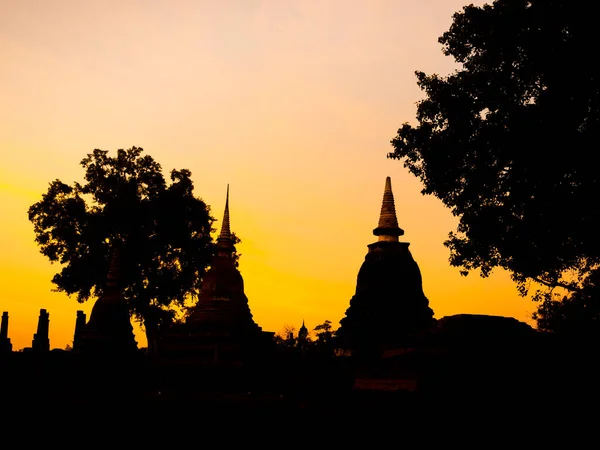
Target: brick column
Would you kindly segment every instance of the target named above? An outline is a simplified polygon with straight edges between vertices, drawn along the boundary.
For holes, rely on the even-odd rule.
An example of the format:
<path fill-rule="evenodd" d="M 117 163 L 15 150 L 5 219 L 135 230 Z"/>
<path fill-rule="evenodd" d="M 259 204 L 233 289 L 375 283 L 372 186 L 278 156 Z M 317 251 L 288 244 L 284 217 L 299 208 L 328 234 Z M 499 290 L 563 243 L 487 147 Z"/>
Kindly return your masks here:
<path fill-rule="evenodd" d="M 32 349 L 35 351 L 49 351 L 49 313 L 44 309 L 40 309 L 40 314 L 38 322 L 37 332 L 34 336 L 32 343 Z"/>

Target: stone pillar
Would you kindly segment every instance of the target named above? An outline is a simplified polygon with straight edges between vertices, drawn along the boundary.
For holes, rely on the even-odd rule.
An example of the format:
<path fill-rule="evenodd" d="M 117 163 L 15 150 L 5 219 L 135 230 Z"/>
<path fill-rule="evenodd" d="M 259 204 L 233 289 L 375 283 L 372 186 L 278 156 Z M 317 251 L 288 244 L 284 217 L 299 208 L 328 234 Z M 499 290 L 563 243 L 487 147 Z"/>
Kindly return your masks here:
<path fill-rule="evenodd" d="M 8 336 L 8 312 L 4 311 L 2 314 L 0 329 L 0 353 L 8 352 L 12 352 L 12 345 Z"/>
<path fill-rule="evenodd" d="M 38 322 L 37 333 L 35 333 L 32 343 L 32 349 L 35 351 L 49 351 L 49 313 L 44 309 L 40 309 L 40 314 Z"/>
<path fill-rule="evenodd" d="M 74 334 L 73 345 L 73 350 L 77 351 L 81 349 L 81 342 L 86 322 L 86 314 L 82 311 L 78 309 L 77 315 Z"/>
<path fill-rule="evenodd" d="M 6 311 L 2 313 L 2 316 L 0 328 L 0 339 L 5 340 L 3 339 L 7 339 L 8 335 L 8 311 L 7 313 Z"/>

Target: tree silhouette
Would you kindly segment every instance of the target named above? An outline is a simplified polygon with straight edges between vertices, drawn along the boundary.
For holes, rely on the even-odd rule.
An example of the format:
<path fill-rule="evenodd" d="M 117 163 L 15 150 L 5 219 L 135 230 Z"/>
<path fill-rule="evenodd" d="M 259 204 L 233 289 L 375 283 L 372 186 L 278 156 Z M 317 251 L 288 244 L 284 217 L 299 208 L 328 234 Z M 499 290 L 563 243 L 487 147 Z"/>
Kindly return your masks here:
<path fill-rule="evenodd" d="M 565 288 L 568 295 L 586 288 L 585 280 L 598 269 L 600 261 L 600 241 L 597 234 L 600 212 L 595 205 L 600 194 L 600 178 L 594 162 L 600 135 L 600 90 L 593 56 L 597 40 L 591 19 L 578 5 L 562 0 L 498 0 L 480 7 L 471 5 L 454 14 L 451 28 L 439 38 L 445 55 L 453 57 L 461 67 L 447 77 L 416 72 L 418 84 L 427 97 L 418 103 L 417 113 L 418 125 L 403 124 L 392 142 L 393 150 L 388 157 L 403 161 L 405 167 L 424 183 L 422 193 L 435 195 L 460 219 L 457 229 L 444 244 L 450 249 L 450 262 L 465 274 L 478 269 L 484 278 L 497 266 L 509 270 L 521 294 L 527 296 L 534 281 L 534 299 L 551 301 L 553 288 Z M 547 309 L 540 308 L 537 319 L 547 313 Z"/>
<path fill-rule="evenodd" d="M 288 324 L 284 324 L 281 330 L 274 335 L 275 342 L 279 345 L 286 347 L 294 347 L 297 341 L 296 332 L 296 327 Z"/>
<path fill-rule="evenodd" d="M 596 342 L 600 336 L 600 296 L 600 271 L 594 271 L 584 281 L 582 290 L 556 300 L 548 296 L 544 298 L 539 308 L 534 314 L 539 329 L 543 331 L 551 331 L 563 336 Z"/>
<path fill-rule="evenodd" d="M 85 183 L 68 185 L 59 180 L 52 181 L 42 200 L 32 205 L 28 212 L 41 252 L 52 262 L 59 262 L 63 268 L 51 279 L 57 290 L 75 296 L 79 303 L 101 295 L 105 286 L 112 245 L 120 244 L 123 270 L 121 284 L 132 315 L 145 329 L 150 349 L 161 325 L 173 319 L 178 308 L 196 295 L 203 275 L 211 257 L 213 246 L 210 234 L 213 221 L 209 207 L 200 199 L 194 196 L 190 170 L 171 170 L 171 184 L 166 183 L 159 164 L 138 146 L 125 150 L 119 149 L 115 157 L 108 156 L 108 151 L 96 149 L 80 162 L 85 171 Z"/>
<path fill-rule="evenodd" d="M 321 324 L 317 325 L 314 329 L 316 333 L 318 343 L 323 344 L 330 342 L 333 336 L 331 321 L 326 320 Z"/>

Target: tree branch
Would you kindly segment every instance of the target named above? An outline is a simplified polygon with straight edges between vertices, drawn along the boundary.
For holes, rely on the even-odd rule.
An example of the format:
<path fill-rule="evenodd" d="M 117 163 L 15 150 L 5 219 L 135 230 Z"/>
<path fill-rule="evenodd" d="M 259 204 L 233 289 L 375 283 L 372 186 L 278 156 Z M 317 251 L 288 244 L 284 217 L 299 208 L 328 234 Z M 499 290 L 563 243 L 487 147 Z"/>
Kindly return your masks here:
<path fill-rule="evenodd" d="M 563 288 L 572 292 L 581 292 L 584 291 L 580 288 L 567 284 L 559 282 L 551 283 L 543 280 L 543 279 L 535 277 L 532 277 L 533 281 L 537 282 L 538 283 L 551 288 L 555 288 L 558 287 Z"/>

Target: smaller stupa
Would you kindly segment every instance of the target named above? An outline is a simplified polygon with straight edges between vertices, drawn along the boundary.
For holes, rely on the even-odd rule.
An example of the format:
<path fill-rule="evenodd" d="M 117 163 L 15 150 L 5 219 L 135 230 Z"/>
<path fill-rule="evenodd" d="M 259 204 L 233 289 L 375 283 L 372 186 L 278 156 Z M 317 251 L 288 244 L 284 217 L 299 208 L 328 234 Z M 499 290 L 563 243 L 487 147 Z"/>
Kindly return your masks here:
<path fill-rule="evenodd" d="M 308 335 L 309 333 L 304 321 L 303 319 L 302 324 L 298 332 L 298 340 L 303 342 L 307 340 L 308 339 Z"/>
<path fill-rule="evenodd" d="M 121 289 L 121 269 L 122 260 L 121 249 L 118 245 L 113 248 L 107 279 L 107 282 L 102 295 L 97 299 L 92 309 L 89 320 L 80 332 L 79 339 L 74 340 L 73 350 L 85 353 L 116 355 L 131 353 L 137 351 L 137 345 L 131 323 L 128 306 Z"/>
<path fill-rule="evenodd" d="M 409 243 L 398 240 L 405 232 L 398 225 L 390 177 L 386 177 L 382 205 L 378 225 L 372 232 L 379 239 L 368 246 L 368 252 L 358 274 L 355 293 L 336 334 L 341 345 L 357 353 L 379 353 L 384 350 L 406 345 L 410 342 L 411 336 L 428 328 L 434 323 L 433 312 L 423 291 L 421 272 L 409 249 Z"/>

